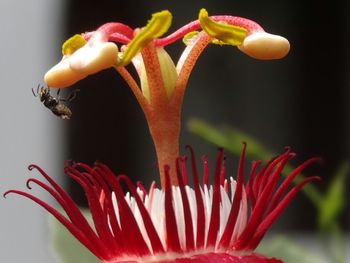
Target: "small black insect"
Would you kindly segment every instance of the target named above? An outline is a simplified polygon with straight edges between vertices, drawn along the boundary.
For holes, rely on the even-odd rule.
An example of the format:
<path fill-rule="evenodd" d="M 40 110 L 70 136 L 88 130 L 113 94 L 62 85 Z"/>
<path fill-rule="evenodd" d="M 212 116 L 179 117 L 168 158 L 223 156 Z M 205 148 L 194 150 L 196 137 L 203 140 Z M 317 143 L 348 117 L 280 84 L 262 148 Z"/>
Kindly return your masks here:
<path fill-rule="evenodd" d="M 60 98 L 59 95 L 61 89 L 58 89 L 57 94 L 57 98 L 52 96 L 50 93 L 50 88 L 48 87 L 40 86 L 40 83 L 37 88 L 37 89 L 36 93 L 32 87 L 32 91 L 35 97 L 39 97 L 41 102 L 45 105 L 44 106 L 51 110 L 55 115 L 63 119 L 70 119 L 70 118 L 72 114 L 71 110 L 62 102 L 68 102 L 73 100 L 76 96 L 76 93 L 80 90 L 75 90 L 69 94 L 67 98 Z"/>

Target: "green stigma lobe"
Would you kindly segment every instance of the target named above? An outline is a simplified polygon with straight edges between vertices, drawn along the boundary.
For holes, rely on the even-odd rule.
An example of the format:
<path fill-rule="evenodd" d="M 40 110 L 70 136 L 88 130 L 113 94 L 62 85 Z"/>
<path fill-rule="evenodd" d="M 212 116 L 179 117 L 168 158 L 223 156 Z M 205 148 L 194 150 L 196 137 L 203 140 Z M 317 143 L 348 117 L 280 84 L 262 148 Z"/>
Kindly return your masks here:
<path fill-rule="evenodd" d="M 248 31 L 244 28 L 227 24 L 215 22 L 215 21 L 209 18 L 208 13 L 205 9 L 201 9 L 199 13 L 199 21 L 202 28 L 208 35 L 218 40 L 217 44 L 227 44 L 235 46 L 241 45 L 244 40 L 246 36 Z M 216 43 L 215 41 L 212 43 Z"/>
<path fill-rule="evenodd" d="M 80 34 L 76 34 L 65 41 L 62 46 L 62 54 L 65 55 L 70 55 L 74 53 L 77 50 L 84 46 L 86 43 L 85 39 Z"/>
<path fill-rule="evenodd" d="M 197 31 L 193 31 L 188 33 L 183 37 L 183 42 L 186 46 L 189 45 L 193 38 L 194 38 L 200 33 Z"/>
<path fill-rule="evenodd" d="M 135 55 L 142 50 L 143 47 L 153 40 L 161 36 L 166 33 L 170 26 L 172 21 L 172 15 L 169 11 L 165 10 L 160 12 L 153 14 L 151 19 L 150 19 L 145 27 L 141 29 L 141 30 L 132 40 L 126 47 L 125 52 L 121 55 L 117 66 L 124 66 L 130 63 L 130 62 Z"/>

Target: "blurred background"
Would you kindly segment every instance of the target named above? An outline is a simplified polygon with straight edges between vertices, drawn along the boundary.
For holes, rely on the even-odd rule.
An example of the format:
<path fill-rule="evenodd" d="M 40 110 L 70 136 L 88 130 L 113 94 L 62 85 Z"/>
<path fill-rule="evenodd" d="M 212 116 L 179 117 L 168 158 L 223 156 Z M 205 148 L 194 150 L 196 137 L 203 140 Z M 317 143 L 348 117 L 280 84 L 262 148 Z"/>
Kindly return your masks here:
<path fill-rule="evenodd" d="M 186 1 L 186 3 L 171 1 L 111 0 L 90 1 L 76 0 L 72 1 L 42 0 L 21 1 L 1 0 L 0 5 L 0 19 L 3 29 L 1 48 L 3 52 L 0 60 L 2 95 L 0 114 L 1 125 L 0 148 L 2 170 L 0 187 L 1 193 L 12 188 L 23 189 L 29 174 L 25 167 L 33 162 L 38 164 L 57 180 L 64 184 L 80 204 L 84 205 L 82 193 L 63 177 L 63 164 L 66 159 L 91 163 L 98 159 L 110 166 L 115 173 L 123 173 L 148 185 L 157 175 L 155 154 L 143 114 L 126 84 L 114 70 L 107 70 L 79 82 L 73 87 L 81 90 L 71 105 L 73 116 L 69 121 L 61 120 L 49 112 L 30 91 L 40 83 L 45 72 L 61 58 L 60 44 L 73 34 L 93 30 L 107 21 L 119 21 L 134 27 L 143 27 L 152 13 L 164 9 L 170 10 L 174 17 L 170 32 L 195 19 L 201 7 L 205 7 L 210 15 L 227 14 L 250 18 L 263 26 L 266 31 L 285 36 L 291 43 L 291 53 L 282 61 L 255 61 L 232 47 L 210 45 L 200 58 L 191 76 L 184 102 L 181 142 L 183 153 L 185 144 L 191 144 L 199 156 L 206 153 L 212 161 L 216 154 L 216 146 L 188 131 L 187 124 L 191 118 L 198 118 L 218 127 L 229 125 L 249 135 L 272 151 L 278 153 L 282 152 L 285 146 L 290 146 L 298 154 L 292 164 L 297 165 L 310 156 L 322 156 L 323 162 L 306 171 L 307 175 L 320 175 L 323 181 L 316 185 L 320 191 L 326 191 L 336 171 L 350 157 L 350 112 L 348 104 L 350 100 L 350 61 L 349 48 L 350 40 L 349 2 L 342 0 L 321 4 L 317 1 Z M 1 262 L 11 263 L 24 262 L 55 262 L 47 246 L 48 239 L 45 212 L 37 206 L 13 196 L 0 200 L 0 234 Z M 300 194 L 273 228 L 274 232 L 311 233 L 316 229 L 315 209 L 305 195 Z M 339 220 L 341 231 L 349 231 L 350 221 L 349 191 L 345 197 L 345 206 Z M 184 45 L 180 42 L 166 49 L 176 61 Z M 228 170 L 234 175 L 237 157 L 228 153 Z M 35 190 L 36 194 L 49 201 L 45 194 Z"/>

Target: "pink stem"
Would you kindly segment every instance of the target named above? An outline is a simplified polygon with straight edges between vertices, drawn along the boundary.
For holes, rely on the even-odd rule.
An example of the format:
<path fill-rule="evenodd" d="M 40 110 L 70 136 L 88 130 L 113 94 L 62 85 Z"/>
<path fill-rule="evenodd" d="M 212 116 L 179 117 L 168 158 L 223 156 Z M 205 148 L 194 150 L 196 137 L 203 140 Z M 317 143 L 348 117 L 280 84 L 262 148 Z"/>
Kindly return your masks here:
<path fill-rule="evenodd" d="M 211 16 L 210 18 L 217 22 L 224 22 L 231 25 L 242 27 L 248 30 L 248 35 L 254 32 L 260 32 L 264 30 L 260 25 L 253 21 L 245 18 L 233 16 L 228 16 L 222 15 L 220 16 Z M 195 20 L 182 27 L 166 37 L 155 40 L 154 42 L 156 46 L 165 46 L 170 44 L 185 36 L 187 34 L 194 31 L 201 29 L 201 24 L 200 26 L 199 20 Z"/>
<path fill-rule="evenodd" d="M 204 32 L 200 32 L 196 38 L 194 43 L 186 47 L 179 60 L 177 64 L 178 77 L 175 88 L 173 94 L 171 98 L 171 103 L 181 108 L 182 103 L 184 94 L 189 77 L 196 62 L 198 58 L 201 54 L 207 45 L 211 42 L 212 38 Z"/>
<path fill-rule="evenodd" d="M 136 99 L 144 112 L 148 111 L 148 103 L 141 90 L 139 86 L 132 76 L 131 75 L 126 69 L 125 67 L 115 67 L 116 71 L 120 74 L 127 83 L 133 93 L 136 98 Z"/>

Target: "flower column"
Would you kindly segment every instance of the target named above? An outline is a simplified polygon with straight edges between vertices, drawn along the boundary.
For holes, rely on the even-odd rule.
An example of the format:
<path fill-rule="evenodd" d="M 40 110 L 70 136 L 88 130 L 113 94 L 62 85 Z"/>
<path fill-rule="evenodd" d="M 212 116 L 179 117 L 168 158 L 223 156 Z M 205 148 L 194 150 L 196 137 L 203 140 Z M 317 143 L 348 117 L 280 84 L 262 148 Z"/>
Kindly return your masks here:
<path fill-rule="evenodd" d="M 178 184 L 175 172 L 175 161 L 179 154 L 179 141 L 181 108 L 184 94 L 190 74 L 199 56 L 208 44 L 230 45 L 238 47 L 241 51 L 254 58 L 266 60 L 271 59 L 278 59 L 283 57 L 289 52 L 289 42 L 283 37 L 267 33 L 256 23 L 244 18 L 229 16 L 214 16 L 210 17 L 204 8 L 199 12 L 199 19 L 184 26 L 168 36 L 160 38 L 170 28 L 172 17 L 170 11 L 164 11 L 153 14 L 152 18 L 145 27 L 133 29 L 121 23 L 106 23 L 95 31 L 77 35 L 66 41 L 63 47 L 63 59 L 45 75 L 45 81 L 48 86 L 63 88 L 69 86 L 91 74 L 107 68 L 114 67 L 125 80 L 134 94 L 146 117 L 157 155 L 161 184 L 164 189 L 165 183 L 165 166 L 170 166 L 169 178 L 172 185 Z M 183 38 L 186 46 L 176 66 L 163 47 Z M 139 84 L 125 67 L 132 63 L 139 77 Z M 121 44 L 120 50 L 115 43 Z"/>

